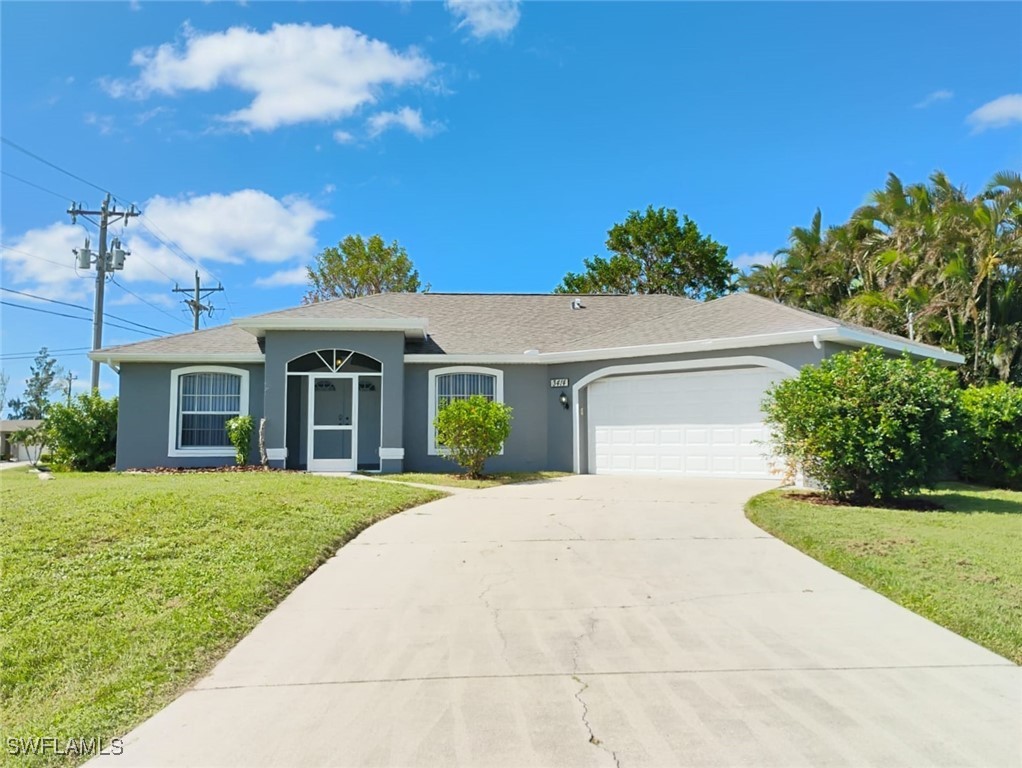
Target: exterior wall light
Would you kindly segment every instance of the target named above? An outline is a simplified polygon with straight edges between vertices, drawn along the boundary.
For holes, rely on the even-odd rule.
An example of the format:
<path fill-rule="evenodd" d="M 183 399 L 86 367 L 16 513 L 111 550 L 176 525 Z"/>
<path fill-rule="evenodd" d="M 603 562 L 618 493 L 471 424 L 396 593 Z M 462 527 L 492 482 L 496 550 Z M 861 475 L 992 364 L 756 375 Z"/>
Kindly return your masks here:
<path fill-rule="evenodd" d="M 570 400 L 567 394 L 563 390 L 559 397 L 559 401 L 565 409 L 570 409 Z"/>

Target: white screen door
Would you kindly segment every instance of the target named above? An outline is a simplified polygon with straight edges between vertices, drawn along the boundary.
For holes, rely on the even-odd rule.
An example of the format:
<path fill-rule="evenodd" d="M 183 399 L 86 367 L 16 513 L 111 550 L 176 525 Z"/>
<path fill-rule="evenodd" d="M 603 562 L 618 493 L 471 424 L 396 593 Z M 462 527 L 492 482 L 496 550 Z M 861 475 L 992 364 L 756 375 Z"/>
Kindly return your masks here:
<path fill-rule="evenodd" d="M 308 471 L 331 472 L 353 472 L 357 466 L 357 420 L 358 400 L 355 396 L 358 381 L 354 375 L 323 374 L 309 376 L 308 408 Z"/>

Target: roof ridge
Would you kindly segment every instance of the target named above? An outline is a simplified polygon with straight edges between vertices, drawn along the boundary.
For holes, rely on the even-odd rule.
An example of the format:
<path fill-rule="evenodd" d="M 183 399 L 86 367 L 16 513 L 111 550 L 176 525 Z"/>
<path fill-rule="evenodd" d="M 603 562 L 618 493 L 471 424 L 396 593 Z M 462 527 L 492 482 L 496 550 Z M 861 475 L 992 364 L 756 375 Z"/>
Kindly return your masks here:
<path fill-rule="evenodd" d="M 376 305 L 376 303 L 368 300 L 391 294 L 400 295 L 419 295 L 419 292 L 380 292 L 380 293 L 364 295 L 350 301 L 367 304 L 377 311 L 385 312 L 394 316 L 407 319 L 415 316 L 397 312 L 388 308 Z M 362 301 L 364 299 L 367 301 Z"/>
<path fill-rule="evenodd" d="M 626 331 L 632 327 L 650 323 L 684 312 L 699 310 L 705 303 L 689 299 L 689 303 L 660 314 L 643 319 L 630 321 L 621 325 L 606 327 L 595 333 L 584 334 L 562 342 L 565 347 L 589 338 L 598 337 L 609 333 Z"/>

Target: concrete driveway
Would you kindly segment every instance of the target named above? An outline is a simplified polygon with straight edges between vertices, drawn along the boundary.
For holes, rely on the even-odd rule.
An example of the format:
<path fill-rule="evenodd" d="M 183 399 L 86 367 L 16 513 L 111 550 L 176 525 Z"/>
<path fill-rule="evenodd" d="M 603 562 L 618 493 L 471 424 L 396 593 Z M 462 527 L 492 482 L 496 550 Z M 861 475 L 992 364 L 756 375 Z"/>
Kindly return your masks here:
<path fill-rule="evenodd" d="M 392 517 L 366 531 L 308 579 L 196 686 L 127 737 L 123 755 L 97 761 L 112 766 L 638 766 L 1018 766 L 1022 761 L 1022 669 L 880 597 L 795 551 L 744 520 L 742 504 L 770 484 L 744 481 L 672 481 L 587 476 L 462 494 Z"/>

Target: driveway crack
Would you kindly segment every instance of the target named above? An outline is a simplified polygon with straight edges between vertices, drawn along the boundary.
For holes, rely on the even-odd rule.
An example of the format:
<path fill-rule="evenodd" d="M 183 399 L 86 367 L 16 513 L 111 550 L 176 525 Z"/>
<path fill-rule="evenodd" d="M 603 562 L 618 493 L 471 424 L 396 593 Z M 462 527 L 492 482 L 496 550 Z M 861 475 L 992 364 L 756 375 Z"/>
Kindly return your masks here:
<path fill-rule="evenodd" d="M 588 717 L 589 711 L 588 706 L 582 696 L 582 695 L 590 686 L 577 676 L 573 674 L 572 679 L 581 686 L 579 690 L 574 694 L 574 698 L 578 701 L 581 707 L 581 720 L 589 735 L 589 743 L 608 754 L 613 760 L 616 767 L 621 768 L 621 762 L 616 752 L 608 747 L 603 741 L 596 736 L 589 721 Z"/>

